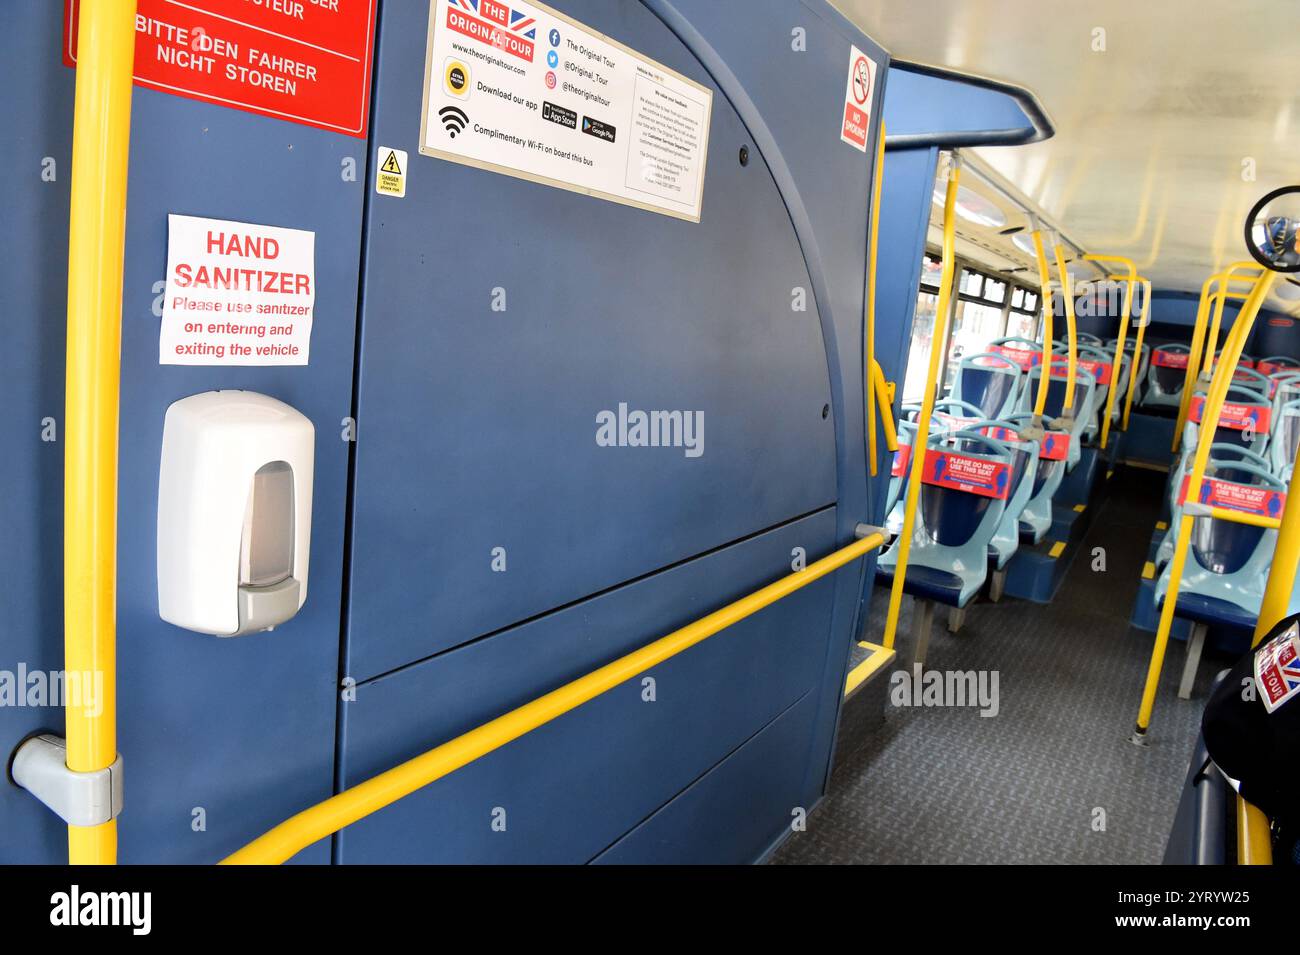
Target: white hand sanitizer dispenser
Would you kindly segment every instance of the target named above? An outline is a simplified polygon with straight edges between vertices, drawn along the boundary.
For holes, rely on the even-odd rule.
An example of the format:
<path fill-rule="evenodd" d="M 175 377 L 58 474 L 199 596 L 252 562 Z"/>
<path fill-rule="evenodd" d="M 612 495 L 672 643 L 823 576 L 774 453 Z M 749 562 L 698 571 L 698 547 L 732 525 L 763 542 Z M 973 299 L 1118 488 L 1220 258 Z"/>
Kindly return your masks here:
<path fill-rule="evenodd" d="M 157 565 L 160 617 L 176 626 L 219 636 L 237 636 L 269 629 L 294 617 L 306 599 L 313 481 L 314 427 L 306 417 L 285 403 L 253 391 L 223 390 L 194 395 L 175 402 L 166 411 L 160 471 L 157 538 Z"/>

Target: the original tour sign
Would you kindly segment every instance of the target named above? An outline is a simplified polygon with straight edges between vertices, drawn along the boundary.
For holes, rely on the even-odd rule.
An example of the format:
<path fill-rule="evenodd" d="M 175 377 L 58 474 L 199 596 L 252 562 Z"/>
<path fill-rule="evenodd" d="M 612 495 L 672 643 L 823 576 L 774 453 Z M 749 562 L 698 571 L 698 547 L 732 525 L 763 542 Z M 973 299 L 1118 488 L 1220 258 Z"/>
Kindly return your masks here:
<path fill-rule="evenodd" d="M 516 0 L 432 0 L 430 9 L 420 153 L 697 222 L 700 218 L 713 94 L 708 88 L 539 3 Z"/>
<path fill-rule="evenodd" d="M 314 232 L 173 214 L 169 216 L 168 258 L 160 341 L 160 363 L 183 365 L 307 365 L 315 299 Z"/>
<path fill-rule="evenodd" d="M 138 0 L 134 76 L 136 85 L 359 137 L 367 135 L 376 0 Z M 75 67 L 79 0 L 64 0 L 64 64 Z"/>

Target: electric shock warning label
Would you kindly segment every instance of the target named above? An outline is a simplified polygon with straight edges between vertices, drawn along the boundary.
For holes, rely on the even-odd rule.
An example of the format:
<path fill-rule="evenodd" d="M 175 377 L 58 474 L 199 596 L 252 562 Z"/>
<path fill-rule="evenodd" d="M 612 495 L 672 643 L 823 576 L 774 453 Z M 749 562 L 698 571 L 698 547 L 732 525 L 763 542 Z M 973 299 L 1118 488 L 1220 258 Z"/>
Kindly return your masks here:
<path fill-rule="evenodd" d="M 711 90 L 539 3 L 516 0 L 432 0 L 430 10 L 420 154 L 437 157 L 693 221 L 700 221 L 712 101 Z"/>
<path fill-rule="evenodd" d="M 314 232 L 171 214 L 169 218 L 168 259 L 160 340 L 160 364 L 195 365 L 308 365 L 315 292 Z"/>

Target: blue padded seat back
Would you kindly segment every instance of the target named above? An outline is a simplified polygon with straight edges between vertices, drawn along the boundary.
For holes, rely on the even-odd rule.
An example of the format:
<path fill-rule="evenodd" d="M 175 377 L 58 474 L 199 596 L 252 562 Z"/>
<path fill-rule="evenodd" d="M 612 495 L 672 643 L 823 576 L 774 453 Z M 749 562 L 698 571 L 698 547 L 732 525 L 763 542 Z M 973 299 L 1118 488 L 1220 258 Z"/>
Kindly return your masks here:
<path fill-rule="evenodd" d="M 961 372 L 961 399 L 978 407 L 984 417 L 996 417 L 1004 408 L 1007 400 L 1016 386 L 1017 377 L 1000 368 L 981 368 L 974 365 L 964 365 Z"/>
<path fill-rule="evenodd" d="M 959 547 L 968 542 L 979 527 L 985 513 L 992 504 L 992 499 L 953 489 L 923 484 L 921 490 L 921 505 L 924 524 L 932 540 L 945 546 Z"/>
<path fill-rule="evenodd" d="M 1186 369 L 1155 365 L 1153 367 L 1155 379 L 1161 390 L 1167 394 L 1180 391 L 1185 380 Z"/>
<path fill-rule="evenodd" d="M 985 514 L 993 503 L 993 499 L 963 491 L 923 483 L 921 490 L 921 504 L 924 524 L 932 540 L 945 546 L 959 547 L 967 543 L 979 528 Z M 958 453 L 987 453 L 989 447 L 982 443 L 955 439 L 944 443 Z"/>
<path fill-rule="evenodd" d="M 1199 517 L 1194 521 L 1191 545 L 1196 561 L 1207 570 L 1220 575 L 1232 574 L 1242 569 L 1253 554 L 1266 529 L 1205 517 Z"/>

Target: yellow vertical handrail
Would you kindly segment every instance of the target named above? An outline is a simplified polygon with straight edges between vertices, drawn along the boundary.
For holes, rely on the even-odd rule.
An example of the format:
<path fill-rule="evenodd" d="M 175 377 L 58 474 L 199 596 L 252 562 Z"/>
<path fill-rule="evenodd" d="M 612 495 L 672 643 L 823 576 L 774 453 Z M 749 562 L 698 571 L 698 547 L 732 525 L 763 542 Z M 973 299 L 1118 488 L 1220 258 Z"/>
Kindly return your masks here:
<path fill-rule="evenodd" d="M 1054 317 L 1050 270 L 1044 247 L 1042 234 L 1035 221 L 1031 237 L 1034 245 L 1040 283 L 1040 297 L 1043 308 L 1043 331 L 1042 369 L 1040 376 L 1039 387 L 1034 406 L 1035 424 L 1040 425 L 1042 416 L 1045 410 L 1050 380 Z"/>
<path fill-rule="evenodd" d="M 1232 264 L 1225 272 L 1220 273 L 1221 281 L 1215 293 L 1213 314 L 1203 355 L 1201 373 L 1208 378 L 1212 372 L 1216 352 L 1218 348 L 1218 338 L 1226 299 L 1245 300 L 1250 292 L 1233 292 L 1230 288 L 1230 283 L 1243 281 L 1254 282 L 1254 276 L 1236 276 L 1235 273 L 1243 269 L 1253 269 L 1257 272 L 1262 271 L 1261 267 L 1253 263 L 1240 262 Z"/>
<path fill-rule="evenodd" d="M 1237 842 L 1237 865 L 1272 865 L 1271 827 L 1269 821 L 1263 812 L 1238 794 L 1236 800 Z"/>
<path fill-rule="evenodd" d="M 871 367 L 871 386 L 875 392 L 877 406 L 881 423 L 884 433 L 886 448 L 891 452 L 896 452 L 898 448 L 897 430 L 892 413 L 892 397 L 882 369 L 878 362 L 873 361 Z"/>
<path fill-rule="evenodd" d="M 1198 441 L 1188 479 L 1185 499 L 1191 501 L 1199 500 L 1200 490 L 1213 442 L 1211 437 L 1217 429 L 1223 404 L 1240 356 L 1263 302 L 1276 278 L 1276 272 L 1268 271 L 1259 277 L 1227 337 L 1222 358 L 1215 368 L 1204 406 L 1200 427 L 1202 438 Z M 1140 741 L 1148 730 L 1160 676 L 1175 613 L 1195 516 L 1184 509 L 1177 532 L 1174 554 L 1170 567 L 1170 574 L 1136 725 L 1135 740 Z"/>
<path fill-rule="evenodd" d="M 1186 421 L 1190 398 L 1199 374 L 1201 351 L 1203 345 L 1209 308 L 1213 297 L 1213 289 L 1222 279 L 1221 274 L 1215 274 L 1206 279 L 1202 286 L 1188 355 L 1188 362 L 1185 369 L 1183 387 L 1180 395 L 1179 410 L 1174 431 L 1171 450 L 1174 454 L 1178 452 L 1181 439 L 1181 434 Z"/>
<path fill-rule="evenodd" d="M 1300 560 L 1300 445 L 1298 445 L 1278 530 L 1278 534 L 1251 646 L 1258 646 L 1267 633 L 1287 616 Z"/>
<path fill-rule="evenodd" d="M 1136 267 L 1131 259 L 1119 256 L 1085 255 L 1083 260 L 1098 262 L 1115 262 L 1124 265 L 1127 270 L 1126 284 L 1115 355 L 1111 370 L 1112 383 L 1108 388 L 1100 441 L 1100 447 L 1104 450 L 1107 446 L 1113 408 L 1119 375 L 1123 365 L 1124 349 L 1131 312 L 1132 299 L 1136 277 Z M 1130 385 L 1137 372 L 1136 360 L 1130 364 Z"/>
<path fill-rule="evenodd" d="M 886 132 L 883 121 L 878 131 L 878 140 L 874 170 L 871 203 L 868 259 L 869 295 L 867 306 L 867 342 L 866 389 L 869 473 L 874 478 L 877 474 L 876 396 L 871 377 L 875 363 L 875 326 L 877 287 L 876 283 L 879 228 L 879 214 L 883 176 Z"/>
<path fill-rule="evenodd" d="M 898 541 L 898 556 L 894 574 L 882 646 L 889 650 L 894 647 L 916 513 L 924 470 L 928 436 L 935 400 L 940 365 L 946 346 L 949 307 L 955 270 L 955 210 L 960 172 L 959 157 L 954 152 L 950 156 L 949 173 L 944 208 L 941 279 L 932 336 L 925 390 L 920 413 L 917 420 L 903 524 Z"/>
<path fill-rule="evenodd" d="M 1064 310 L 1067 323 L 1068 343 L 1067 383 L 1063 406 L 1063 414 L 1068 413 L 1068 417 L 1073 417 L 1074 400 L 1076 387 L 1077 343 L 1077 334 L 1072 289 L 1069 273 L 1060 242 L 1054 242 L 1053 246 L 1061 287 Z M 1050 377 L 1050 366 L 1043 371 L 1045 376 Z"/>
<path fill-rule="evenodd" d="M 128 154 L 135 37 L 136 0 L 85 0 L 80 5 L 70 201 L 65 404 L 64 543 L 65 672 L 102 682 L 102 706 L 93 711 L 69 697 L 65 708 L 66 762 L 70 770 L 89 773 L 110 767 L 117 758 L 115 649 L 118 431 L 121 321 Z M 116 820 L 90 827 L 68 826 L 69 860 L 73 863 L 113 864 L 116 860 Z"/>
<path fill-rule="evenodd" d="M 1172 444 L 1172 451 L 1177 453 L 1190 407 L 1190 402 L 1202 372 L 1203 359 L 1208 353 L 1209 363 L 1205 365 L 1203 374 L 1208 378 L 1213 368 L 1213 356 L 1217 346 L 1217 317 L 1214 342 L 1206 350 L 1207 322 L 1211 306 L 1215 308 L 1216 315 L 1221 316 L 1223 299 L 1219 293 L 1227 292 L 1231 282 L 1254 282 L 1253 276 L 1236 276 L 1240 270 L 1253 269 L 1258 273 L 1264 271 L 1257 263 L 1245 261 L 1234 262 L 1224 271 L 1211 276 L 1203 283 L 1191 342 L 1191 346 Z M 1232 297 L 1238 297 L 1236 293 L 1231 293 Z"/>
<path fill-rule="evenodd" d="M 1138 375 L 1141 364 L 1141 356 L 1145 331 L 1148 324 L 1150 311 L 1152 284 L 1148 279 L 1138 276 L 1134 281 L 1141 283 L 1144 289 L 1143 301 L 1138 323 L 1130 381 L 1125 400 L 1122 418 L 1122 430 L 1127 431 L 1134 397 L 1139 386 Z"/>

